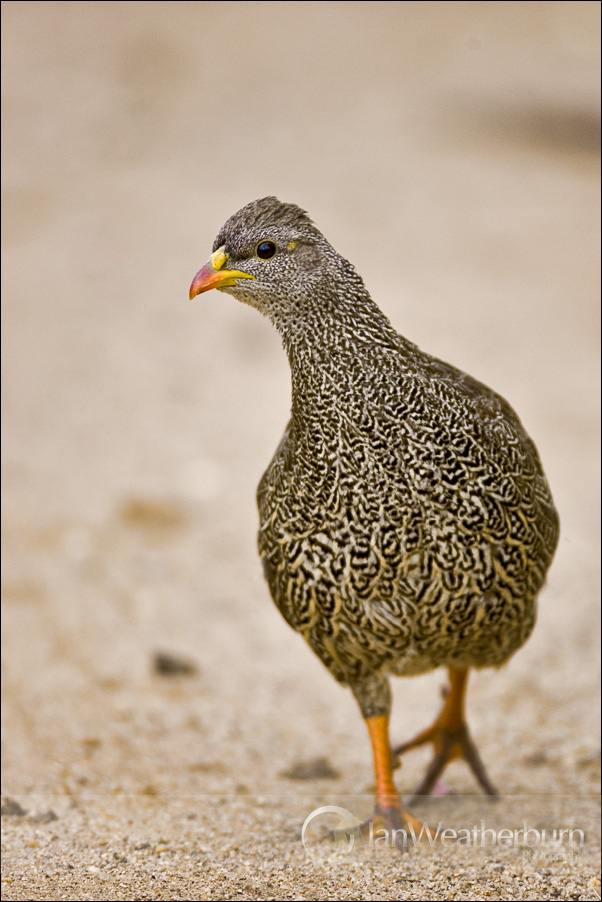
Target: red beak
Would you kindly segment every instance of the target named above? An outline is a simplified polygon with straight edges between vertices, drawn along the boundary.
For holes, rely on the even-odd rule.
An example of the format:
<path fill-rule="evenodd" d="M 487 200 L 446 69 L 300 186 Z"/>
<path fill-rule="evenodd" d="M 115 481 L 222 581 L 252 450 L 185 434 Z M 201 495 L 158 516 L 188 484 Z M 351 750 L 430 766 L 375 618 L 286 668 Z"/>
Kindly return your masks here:
<path fill-rule="evenodd" d="M 223 248 L 221 248 L 212 254 L 209 261 L 197 272 L 190 287 L 189 296 L 191 300 L 199 294 L 214 288 L 221 288 L 236 285 L 236 280 L 244 278 L 253 279 L 253 275 L 237 270 L 222 269 L 228 257 Z"/>

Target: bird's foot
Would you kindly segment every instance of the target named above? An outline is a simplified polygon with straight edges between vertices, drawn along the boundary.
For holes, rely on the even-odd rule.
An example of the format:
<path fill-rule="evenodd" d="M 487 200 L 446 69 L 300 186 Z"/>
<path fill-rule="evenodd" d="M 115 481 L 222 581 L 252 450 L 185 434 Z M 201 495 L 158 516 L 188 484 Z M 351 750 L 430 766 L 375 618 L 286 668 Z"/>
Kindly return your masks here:
<path fill-rule="evenodd" d="M 408 798 L 408 804 L 412 804 L 419 796 L 430 794 L 435 787 L 442 772 L 450 761 L 461 759 L 467 763 L 478 782 L 488 796 L 498 796 L 497 791 L 491 782 L 464 719 L 462 702 L 465 679 L 465 672 L 450 670 L 451 688 L 444 692 L 445 703 L 443 709 L 433 725 L 410 740 L 392 748 L 392 755 L 397 764 L 401 755 L 414 748 L 430 743 L 434 746 L 434 755 L 423 779 Z"/>
<path fill-rule="evenodd" d="M 439 834 L 402 807 L 400 799 L 398 795 L 377 799 L 374 814 L 363 821 L 359 821 L 352 816 L 348 819 L 343 819 L 335 828 L 330 830 L 328 834 L 330 840 L 333 844 L 334 854 L 340 857 L 348 857 L 354 847 L 364 846 L 372 850 L 376 848 L 395 848 L 404 853 L 413 845 L 423 839 L 428 839 L 431 845 L 437 840 Z"/>
<path fill-rule="evenodd" d="M 402 852 L 407 852 L 410 846 L 427 837 L 431 842 L 438 836 L 428 825 L 422 822 L 401 806 L 399 798 L 395 797 L 377 801 L 374 814 L 357 826 L 357 831 L 371 847 L 384 846 L 396 847 Z"/>
<path fill-rule="evenodd" d="M 408 799 L 410 805 L 417 797 L 430 794 L 436 785 L 440 776 L 450 761 L 461 759 L 466 761 L 485 793 L 491 796 L 498 796 L 497 791 L 491 782 L 475 745 L 464 722 L 452 730 L 443 728 L 436 721 L 433 726 L 419 734 L 411 740 L 392 749 L 393 757 L 397 758 L 406 752 L 429 742 L 433 744 L 435 752 L 424 777 Z"/>
<path fill-rule="evenodd" d="M 375 820 L 382 820 L 384 826 L 379 829 L 387 832 L 380 832 L 380 837 L 390 842 L 391 846 L 395 845 L 401 851 L 408 851 L 408 847 L 424 838 L 435 839 L 436 835 L 431 828 L 402 807 L 376 805 Z M 379 833 L 377 829 L 376 840 L 378 841 Z"/>

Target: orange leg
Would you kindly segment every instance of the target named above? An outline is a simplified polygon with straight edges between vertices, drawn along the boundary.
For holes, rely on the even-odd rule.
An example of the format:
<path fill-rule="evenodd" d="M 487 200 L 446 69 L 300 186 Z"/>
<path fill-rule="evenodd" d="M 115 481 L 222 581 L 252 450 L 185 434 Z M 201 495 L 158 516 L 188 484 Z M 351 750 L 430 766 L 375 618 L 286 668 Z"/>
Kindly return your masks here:
<path fill-rule="evenodd" d="M 378 715 L 366 719 L 373 752 L 376 787 L 376 802 L 375 817 L 369 820 L 382 820 L 392 839 L 401 851 L 407 851 L 408 839 L 413 833 L 415 837 L 431 833 L 430 829 L 403 808 L 393 780 L 393 759 L 389 737 L 389 715 Z"/>
<path fill-rule="evenodd" d="M 394 759 L 411 749 L 430 742 L 434 747 L 435 753 L 425 776 L 410 798 L 412 800 L 421 795 L 425 795 L 431 792 L 439 776 L 450 761 L 460 758 L 465 760 L 480 784 L 487 794 L 497 797 L 497 792 L 490 781 L 477 750 L 471 738 L 465 720 L 464 705 L 468 670 L 449 667 L 450 687 L 446 694 L 443 709 L 431 727 L 421 732 L 411 740 L 392 749 L 392 755 Z"/>

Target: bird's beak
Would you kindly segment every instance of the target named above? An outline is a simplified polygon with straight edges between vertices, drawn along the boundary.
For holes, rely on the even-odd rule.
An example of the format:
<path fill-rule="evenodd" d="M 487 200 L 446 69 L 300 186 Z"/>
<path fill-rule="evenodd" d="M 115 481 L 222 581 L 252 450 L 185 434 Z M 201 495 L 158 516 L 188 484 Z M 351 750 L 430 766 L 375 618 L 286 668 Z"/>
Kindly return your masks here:
<path fill-rule="evenodd" d="M 190 289 L 189 296 L 191 300 L 201 293 L 214 288 L 221 288 L 235 285 L 237 279 L 242 278 L 252 279 L 255 277 L 247 273 L 236 270 L 231 270 L 222 268 L 229 257 L 222 247 L 212 254 L 208 262 L 198 271 L 193 280 Z"/>

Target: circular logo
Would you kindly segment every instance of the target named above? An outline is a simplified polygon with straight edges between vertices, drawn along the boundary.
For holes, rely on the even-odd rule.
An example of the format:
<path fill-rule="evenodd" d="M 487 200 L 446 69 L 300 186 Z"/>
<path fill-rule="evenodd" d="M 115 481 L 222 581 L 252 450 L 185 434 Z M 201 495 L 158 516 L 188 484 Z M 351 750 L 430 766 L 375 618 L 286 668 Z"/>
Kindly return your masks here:
<path fill-rule="evenodd" d="M 335 857 L 348 857 L 352 850 L 362 822 L 345 808 L 334 806 L 324 806 L 313 811 L 306 819 L 303 825 L 301 836 L 303 845 L 307 854 L 314 859 L 322 859 Z M 319 840 L 329 839 L 331 844 L 329 854 L 321 854 L 316 847 Z"/>

